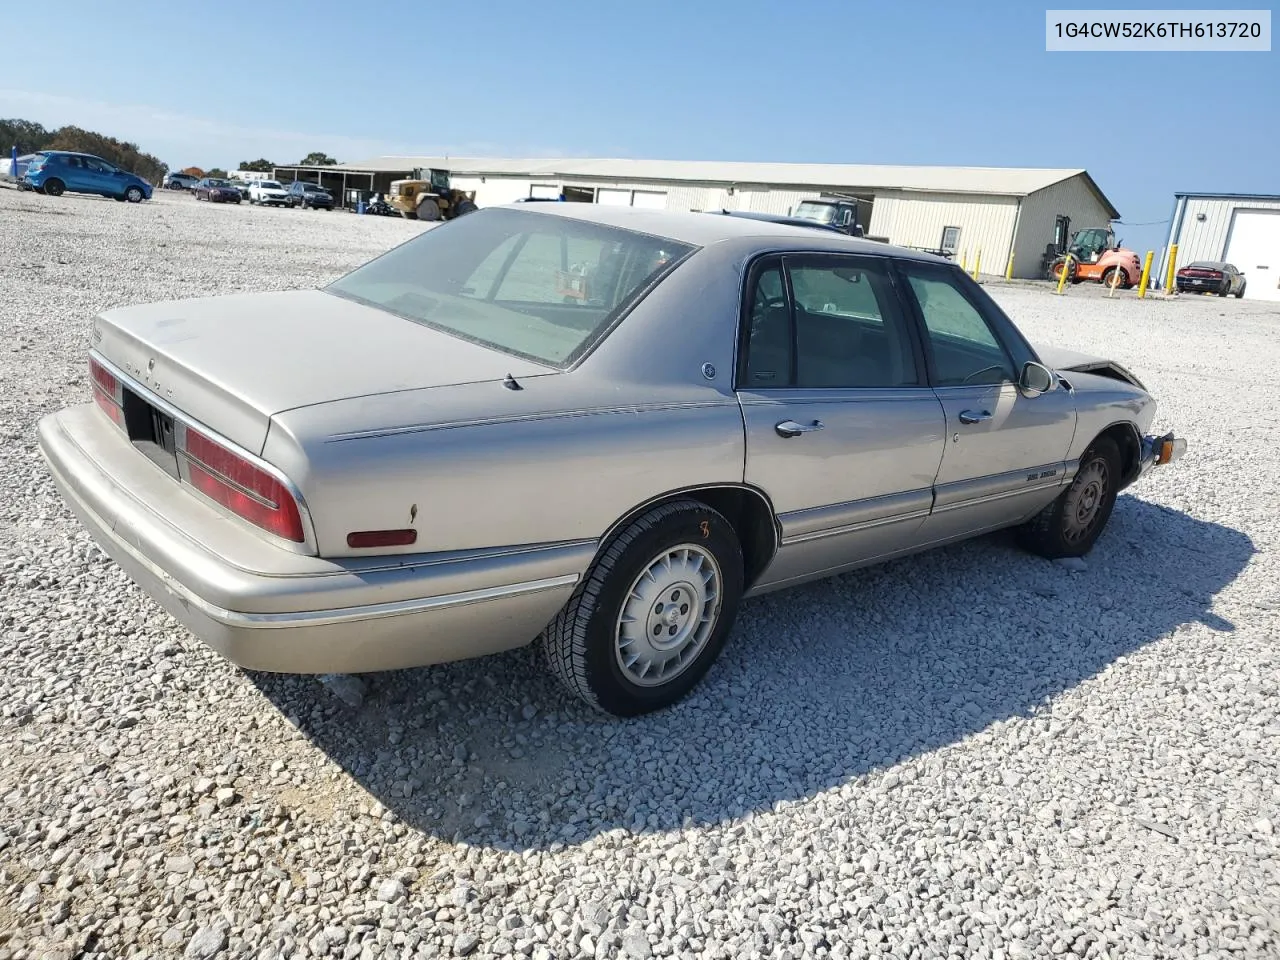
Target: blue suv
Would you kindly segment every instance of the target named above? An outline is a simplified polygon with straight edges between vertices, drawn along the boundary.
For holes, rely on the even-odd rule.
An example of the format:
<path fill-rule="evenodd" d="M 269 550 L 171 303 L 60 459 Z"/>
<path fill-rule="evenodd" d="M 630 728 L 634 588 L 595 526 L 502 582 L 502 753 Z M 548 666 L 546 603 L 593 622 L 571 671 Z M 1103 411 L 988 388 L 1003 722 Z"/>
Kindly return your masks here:
<path fill-rule="evenodd" d="M 36 154 L 28 165 L 22 183 L 26 187 L 55 197 L 67 192 L 93 194 L 133 203 L 152 198 L 152 187 L 149 183 L 137 176 L 93 155 L 59 151 L 47 151 Z"/>

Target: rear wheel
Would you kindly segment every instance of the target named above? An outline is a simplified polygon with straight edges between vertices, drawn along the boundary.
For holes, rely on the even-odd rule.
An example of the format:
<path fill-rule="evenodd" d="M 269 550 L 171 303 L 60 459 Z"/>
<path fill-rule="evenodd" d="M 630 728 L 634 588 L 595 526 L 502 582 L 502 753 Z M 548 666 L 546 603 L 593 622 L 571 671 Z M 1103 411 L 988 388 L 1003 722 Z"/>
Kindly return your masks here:
<path fill-rule="evenodd" d="M 1067 270 L 1067 278 L 1069 282 L 1074 282 L 1076 271 L 1075 264 L 1073 261 L 1069 267 L 1064 259 L 1058 259 L 1053 262 L 1050 267 L 1050 273 L 1051 279 L 1055 282 L 1060 281 L 1063 271 Z"/>
<path fill-rule="evenodd" d="M 143 190 L 136 186 L 130 186 L 125 192 L 125 200 L 130 203 L 140 203 L 144 198 Z"/>
<path fill-rule="evenodd" d="M 425 221 L 439 221 L 441 218 L 441 211 L 437 202 L 433 199 L 425 199 L 417 206 L 417 219 Z"/>
<path fill-rule="evenodd" d="M 661 709 L 681 700 L 697 685 L 722 650 L 735 617 L 743 586 L 743 559 L 740 543 L 731 525 L 720 513 L 695 500 L 680 500 L 651 509 L 618 533 L 607 545 L 564 608 L 540 638 L 549 669 L 570 691 L 592 706 L 618 716 L 635 716 Z"/>
<path fill-rule="evenodd" d="M 61 196 L 65 191 L 65 184 L 60 180 L 56 178 L 51 178 L 44 183 L 43 192 L 47 195 L 55 197 Z"/>
<path fill-rule="evenodd" d="M 1090 551 L 1110 518 L 1118 492 L 1121 464 L 1119 449 L 1109 437 L 1099 437 L 1086 449 L 1072 483 L 1048 506 L 1017 531 L 1024 549 L 1050 559 L 1082 556 Z"/>

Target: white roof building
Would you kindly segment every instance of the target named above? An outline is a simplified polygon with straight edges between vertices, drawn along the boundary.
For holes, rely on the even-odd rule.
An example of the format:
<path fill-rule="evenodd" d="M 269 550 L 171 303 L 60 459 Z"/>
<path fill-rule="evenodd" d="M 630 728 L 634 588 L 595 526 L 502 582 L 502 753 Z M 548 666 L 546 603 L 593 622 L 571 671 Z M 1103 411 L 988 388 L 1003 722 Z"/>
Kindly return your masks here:
<path fill-rule="evenodd" d="M 379 184 L 429 168 L 449 169 L 454 187 L 476 191 L 476 203 L 482 207 L 533 197 L 558 197 L 574 201 L 657 207 L 678 210 L 740 210 L 789 215 L 801 201 L 831 194 L 861 198 L 865 233 L 900 245 L 931 250 L 948 248 L 971 268 L 980 255 L 982 273 L 1004 275 L 1012 252 L 1014 277 L 1042 277 L 1048 248 L 1063 249 L 1071 231 L 1092 226 L 1105 226 L 1120 215 L 1084 168 L 947 167 L 943 166 L 732 162 L 622 159 L 386 156 L 321 168 L 280 168 L 276 175 L 285 179 L 321 173 L 327 185 L 333 177 L 352 187 Z"/>

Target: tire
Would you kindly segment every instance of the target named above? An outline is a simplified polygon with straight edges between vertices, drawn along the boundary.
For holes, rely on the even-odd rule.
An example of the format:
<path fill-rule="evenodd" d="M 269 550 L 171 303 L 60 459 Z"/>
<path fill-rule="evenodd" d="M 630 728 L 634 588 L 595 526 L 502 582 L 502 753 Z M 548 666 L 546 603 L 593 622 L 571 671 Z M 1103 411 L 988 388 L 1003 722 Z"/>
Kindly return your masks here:
<path fill-rule="evenodd" d="M 455 215 L 460 217 L 468 213 L 475 212 L 478 208 L 474 202 L 467 200 L 463 200 L 457 205 Z"/>
<path fill-rule="evenodd" d="M 57 197 L 61 196 L 65 191 L 65 184 L 59 178 L 51 178 L 44 183 L 42 190 L 45 194 L 50 196 Z"/>
<path fill-rule="evenodd" d="M 1116 267 L 1111 267 L 1104 271 L 1101 278 L 1104 286 L 1110 287 L 1112 282 L 1113 277 L 1118 271 L 1119 277 L 1119 283 L 1116 285 L 1122 289 L 1126 289 L 1130 286 L 1129 279 L 1127 272 L 1124 268 Z"/>
<path fill-rule="evenodd" d="M 542 634 L 540 644 L 549 669 L 570 692 L 599 710 L 620 717 L 632 717 L 663 709 L 681 700 L 697 685 L 720 654 L 735 619 L 743 588 L 743 557 L 738 537 L 725 517 L 703 503 L 685 499 L 652 508 L 610 539 L 564 608 Z M 650 632 L 668 631 L 680 641 L 667 649 L 649 645 Z M 667 670 L 667 679 L 643 683 L 641 663 Z M 624 666 L 627 650 L 647 654 Z M 628 603 L 634 618 L 621 622 Z M 651 569 L 658 569 L 657 580 L 644 576 Z"/>
<path fill-rule="evenodd" d="M 433 199 L 425 199 L 416 208 L 417 219 L 430 222 L 440 221 L 441 217 L 441 211 L 437 202 Z"/>
<path fill-rule="evenodd" d="M 1024 549 L 1048 559 L 1083 556 L 1091 550 L 1109 520 L 1117 497 L 1121 465 L 1120 452 L 1114 441 L 1107 437 L 1098 437 L 1081 457 L 1079 468 L 1071 484 L 1050 504 L 1018 530 L 1019 540 Z"/>
<path fill-rule="evenodd" d="M 125 192 L 124 199 L 130 203 L 140 203 L 144 198 L 143 190 L 136 186 L 130 186 Z"/>
<path fill-rule="evenodd" d="M 1233 295 L 1238 299 L 1242 299 L 1244 295 L 1245 289 L 1245 284 L 1242 284 L 1239 291 Z"/>

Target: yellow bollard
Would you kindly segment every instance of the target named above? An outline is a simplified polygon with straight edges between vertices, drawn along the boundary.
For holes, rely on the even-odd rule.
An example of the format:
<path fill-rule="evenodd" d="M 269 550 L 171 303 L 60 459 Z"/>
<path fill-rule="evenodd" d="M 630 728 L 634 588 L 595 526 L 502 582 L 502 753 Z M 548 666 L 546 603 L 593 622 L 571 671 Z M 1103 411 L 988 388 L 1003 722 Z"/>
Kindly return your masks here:
<path fill-rule="evenodd" d="M 1120 271 L 1115 268 L 1112 272 L 1111 282 L 1109 286 L 1110 288 L 1107 294 L 1108 298 L 1113 298 L 1119 283 L 1119 279 Z"/>
<path fill-rule="evenodd" d="M 962 271 L 968 273 L 967 262 L 967 250 L 963 250 L 961 258 L 961 265 Z"/>
<path fill-rule="evenodd" d="M 1014 261 L 1014 252 L 1011 248 L 1009 255 L 1005 275 L 1006 281 L 1011 281 L 1013 277 Z"/>
<path fill-rule="evenodd" d="M 1138 293 L 1138 298 L 1145 298 L 1146 293 L 1150 277 L 1150 269 L 1153 261 L 1154 251 L 1147 251 L 1141 275 Z"/>
<path fill-rule="evenodd" d="M 1059 296 L 1064 292 L 1067 276 L 1071 265 L 1072 257 L 1068 252 L 1064 260 L 1060 274 L 1056 292 Z"/>
<path fill-rule="evenodd" d="M 1164 295 L 1167 297 L 1176 295 L 1176 286 L 1175 282 L 1178 245 L 1175 243 L 1170 245 Z"/>
<path fill-rule="evenodd" d="M 978 278 L 980 269 L 981 253 L 981 248 L 978 248 L 975 259 L 975 263 L 972 278 L 976 281 Z"/>

